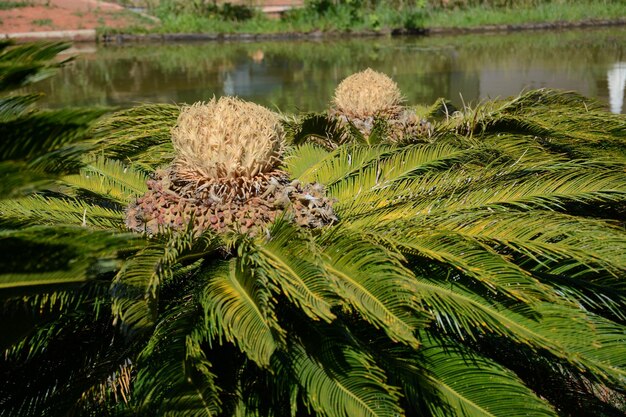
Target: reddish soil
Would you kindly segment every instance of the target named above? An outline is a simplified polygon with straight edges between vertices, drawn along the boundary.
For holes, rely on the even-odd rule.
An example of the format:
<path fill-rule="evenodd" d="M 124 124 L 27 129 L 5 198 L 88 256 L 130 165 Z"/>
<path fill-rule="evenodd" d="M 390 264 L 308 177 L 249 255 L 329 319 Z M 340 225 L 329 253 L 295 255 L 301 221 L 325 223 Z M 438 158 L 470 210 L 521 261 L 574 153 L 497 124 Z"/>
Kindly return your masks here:
<path fill-rule="evenodd" d="M 6 10 L 0 10 L 0 33 L 15 33 L 70 30 L 87 29 L 93 29 L 103 26 L 113 27 L 117 28 L 131 25 L 138 21 L 138 17 L 117 4 L 96 0 L 23 0 L 29 7 L 16 7 Z M 18 3 L 20 0 L 11 0 Z"/>

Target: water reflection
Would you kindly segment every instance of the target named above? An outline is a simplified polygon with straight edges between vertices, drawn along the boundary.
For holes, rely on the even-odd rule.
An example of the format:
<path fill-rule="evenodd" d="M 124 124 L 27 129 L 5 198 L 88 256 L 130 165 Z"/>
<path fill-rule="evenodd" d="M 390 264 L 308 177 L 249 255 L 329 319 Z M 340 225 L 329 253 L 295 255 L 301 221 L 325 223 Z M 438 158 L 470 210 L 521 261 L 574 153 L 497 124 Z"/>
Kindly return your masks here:
<path fill-rule="evenodd" d="M 411 104 L 430 104 L 440 97 L 446 97 L 456 104 L 473 103 L 490 98 L 511 96 L 530 88 L 548 87 L 575 90 L 606 102 L 614 112 L 625 112 L 623 101 L 626 48 L 626 28 L 613 28 L 598 30 L 392 39 L 388 38 L 312 41 L 186 44 L 178 45 L 137 45 L 117 47 L 99 47 L 94 51 L 82 54 L 58 76 L 39 84 L 36 88 L 47 93 L 46 103 L 51 107 L 94 104 L 128 106 L 138 102 L 191 102 L 221 95 L 234 95 L 286 111 L 304 110 L 320 110 L 326 107 L 338 82 L 353 72 L 369 67 L 387 73 L 395 79 Z"/>
<path fill-rule="evenodd" d="M 626 62 L 616 62 L 608 71 L 607 76 L 610 99 L 610 108 L 613 113 L 621 113 L 623 110 L 623 104 L 624 94 L 626 90 Z"/>

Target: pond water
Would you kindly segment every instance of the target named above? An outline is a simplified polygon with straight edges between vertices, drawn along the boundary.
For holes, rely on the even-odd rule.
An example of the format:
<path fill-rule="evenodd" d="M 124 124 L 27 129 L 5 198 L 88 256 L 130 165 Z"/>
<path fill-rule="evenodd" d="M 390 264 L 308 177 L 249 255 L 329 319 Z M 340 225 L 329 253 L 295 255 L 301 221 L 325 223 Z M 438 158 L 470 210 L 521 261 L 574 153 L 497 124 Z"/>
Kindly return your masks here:
<path fill-rule="evenodd" d="M 603 101 L 612 112 L 625 113 L 624 95 L 626 87 L 626 27 L 585 30 L 449 36 L 249 42 L 166 44 L 139 44 L 119 46 L 83 46 L 74 62 L 62 69 L 59 75 L 36 85 L 33 89 L 46 92 L 45 104 L 51 107 L 74 105 L 104 105 L 129 106 L 139 102 L 192 102 L 222 95 L 234 95 L 287 112 L 319 110 L 326 108 L 335 87 L 345 76 L 368 67 L 388 74 L 398 83 L 409 104 L 431 104 L 439 97 L 446 97 L 456 104 L 475 103 L 483 99 L 516 95 L 526 89 L 546 87 L 574 90 Z"/>

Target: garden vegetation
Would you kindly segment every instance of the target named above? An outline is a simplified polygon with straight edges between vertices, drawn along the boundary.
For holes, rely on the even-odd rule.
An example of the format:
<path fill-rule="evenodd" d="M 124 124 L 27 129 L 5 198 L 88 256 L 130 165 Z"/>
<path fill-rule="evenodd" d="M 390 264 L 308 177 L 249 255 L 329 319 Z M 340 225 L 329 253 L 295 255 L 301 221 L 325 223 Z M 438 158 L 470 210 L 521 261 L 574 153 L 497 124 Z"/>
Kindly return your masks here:
<path fill-rule="evenodd" d="M 15 45 L 0 43 L 0 187 L 0 296 L 3 326 L 17 331 L 3 331 L 0 365 L 0 416 L 325 416 L 329 417 L 436 416 L 622 416 L 626 410 L 626 232 L 626 119 L 607 112 L 596 102 L 572 92 L 537 90 L 503 101 L 486 102 L 472 108 L 456 109 L 444 99 L 419 110 L 408 106 L 391 78 L 367 69 L 341 82 L 328 111 L 287 116 L 235 98 L 212 99 L 195 105 L 147 104 L 120 111 L 101 109 L 37 110 L 37 96 L 5 93 L 48 75 L 59 65 L 53 58 L 66 44 Z M 398 116 L 412 109 L 414 116 L 398 124 Z"/>
<path fill-rule="evenodd" d="M 521 24 L 623 18 L 626 4 L 623 0 L 464 0 L 396 0 L 390 1 L 368 0 L 306 0 L 303 7 L 287 11 L 278 18 L 268 18 L 256 8 L 246 3 L 231 4 L 227 2 L 172 0 L 161 0 L 150 2 L 132 2 L 147 7 L 148 11 L 160 19 L 160 23 L 131 28 L 124 28 L 123 32 L 192 33 L 265 33 L 290 32 L 347 32 L 380 31 L 398 29 L 414 30 L 437 27 L 462 28 L 490 25 L 517 25 Z M 107 32 L 118 30 L 102 29 Z"/>

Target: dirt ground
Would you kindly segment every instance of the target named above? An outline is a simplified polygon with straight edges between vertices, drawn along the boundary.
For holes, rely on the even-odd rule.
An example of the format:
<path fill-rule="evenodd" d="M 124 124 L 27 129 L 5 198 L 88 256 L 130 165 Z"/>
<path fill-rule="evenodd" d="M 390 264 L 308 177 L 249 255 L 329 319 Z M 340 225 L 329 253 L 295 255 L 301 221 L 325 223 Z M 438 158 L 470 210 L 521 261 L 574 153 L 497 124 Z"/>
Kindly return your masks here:
<path fill-rule="evenodd" d="M 29 6 L 23 7 L 0 8 L 0 34 L 32 32 L 94 29 L 103 26 L 113 27 L 117 28 L 131 25 L 139 20 L 138 16 L 117 4 L 96 0 L 14 0 L 10 1 L 0 0 L 0 3 L 10 3 L 25 4 Z"/>

